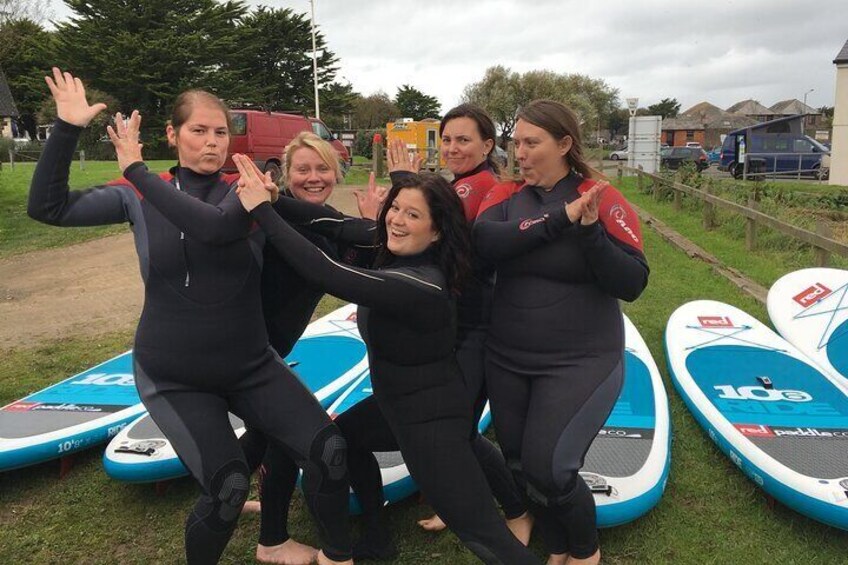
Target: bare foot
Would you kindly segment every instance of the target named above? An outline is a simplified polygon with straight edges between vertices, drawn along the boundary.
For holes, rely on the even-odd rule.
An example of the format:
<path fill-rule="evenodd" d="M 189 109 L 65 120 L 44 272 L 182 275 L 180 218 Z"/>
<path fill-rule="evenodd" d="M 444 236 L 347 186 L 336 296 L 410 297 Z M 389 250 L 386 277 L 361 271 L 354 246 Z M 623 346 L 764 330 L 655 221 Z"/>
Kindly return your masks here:
<path fill-rule="evenodd" d="M 419 526 L 428 531 L 440 531 L 445 529 L 446 525 L 441 519 L 438 515 L 434 514 L 432 517 L 422 520 L 420 520 L 417 522 Z"/>
<path fill-rule="evenodd" d="M 528 546 L 534 522 L 533 516 L 526 512 L 517 518 L 507 520 L 506 522 L 507 526 L 513 534 L 523 545 Z"/>
<path fill-rule="evenodd" d="M 345 561 L 335 561 L 328 558 L 321 549 L 317 555 L 317 561 L 318 565 L 352 565 L 355 563 L 352 559 Z"/>
<path fill-rule="evenodd" d="M 599 548 L 593 555 L 587 558 L 583 559 L 579 559 L 571 557 L 570 556 L 566 562 L 566 565 L 596 565 L 600 563 L 601 556 Z"/>
<path fill-rule="evenodd" d="M 256 558 L 258 562 L 280 565 L 310 565 L 316 561 L 319 551 L 315 548 L 298 542 L 290 538 L 285 542 L 279 545 L 271 546 L 257 545 Z"/>
<path fill-rule="evenodd" d="M 569 558 L 569 554 L 565 553 L 566 554 L 550 554 L 546 565 L 567 565 Z"/>
<path fill-rule="evenodd" d="M 242 514 L 255 513 L 259 513 L 261 510 L 261 502 L 253 500 L 249 500 L 244 503 L 242 510 Z"/>

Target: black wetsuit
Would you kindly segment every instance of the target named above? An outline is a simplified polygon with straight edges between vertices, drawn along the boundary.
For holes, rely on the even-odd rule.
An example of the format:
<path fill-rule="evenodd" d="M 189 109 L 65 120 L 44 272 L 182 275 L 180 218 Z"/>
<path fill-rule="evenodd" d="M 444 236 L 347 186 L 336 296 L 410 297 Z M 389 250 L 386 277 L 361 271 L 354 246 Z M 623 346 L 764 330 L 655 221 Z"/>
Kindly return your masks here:
<path fill-rule="evenodd" d="M 281 219 L 269 204 L 261 204 L 252 214 L 281 256 L 305 277 L 334 295 L 359 304 L 357 319 L 361 334 L 368 347 L 374 399 L 357 410 L 367 410 L 366 416 L 384 417 L 388 428 L 401 451 L 412 476 L 434 508 L 463 543 L 485 562 L 503 564 L 538 563 L 537 559 L 510 533 L 491 500 L 482 472 L 470 446 L 471 411 L 464 385 L 454 354 L 456 335 L 455 308 L 443 275 L 426 252 L 420 255 L 396 258 L 380 271 L 350 267 L 333 260 L 312 245 Z M 355 438 L 360 452 L 371 454 L 375 446 L 366 438 Z"/>
<path fill-rule="evenodd" d="M 204 491 L 186 522 L 186 555 L 189 563 L 214 563 L 219 559 L 231 535 L 249 489 L 249 469 L 226 415 L 230 410 L 282 448 L 303 467 L 305 499 L 318 524 L 328 557 L 341 560 L 351 556 L 347 516 L 349 483 L 346 471 L 344 440 L 314 398 L 269 346 L 260 297 L 260 276 L 264 233 L 255 229 L 239 201 L 229 178 L 219 174 L 201 175 L 179 166 L 163 176 L 150 174 L 142 162 L 127 167 L 124 180 L 82 191 L 69 191 L 67 182 L 71 160 L 81 129 L 58 120 L 44 149 L 33 176 L 28 211 L 32 218 L 56 226 L 78 226 L 130 222 L 133 231 L 145 288 L 145 302 L 136 334 L 134 352 L 136 385 L 143 403 Z"/>
<path fill-rule="evenodd" d="M 498 185 L 484 203 L 474 229 L 475 247 L 480 255 L 497 263 L 497 273 L 486 361 L 487 382 L 497 437 L 518 484 L 524 485 L 539 527 L 552 554 L 570 553 L 575 558 L 589 558 L 598 548 L 594 500 L 590 491 L 578 473 L 589 446 L 611 411 L 623 382 L 624 326 L 617 299 L 635 300 L 647 284 L 648 266 L 644 256 L 637 216 L 616 189 L 608 188 L 600 202 L 599 221 L 587 226 L 571 224 L 563 207 L 595 184 L 572 172 L 548 191 L 538 187 Z"/>

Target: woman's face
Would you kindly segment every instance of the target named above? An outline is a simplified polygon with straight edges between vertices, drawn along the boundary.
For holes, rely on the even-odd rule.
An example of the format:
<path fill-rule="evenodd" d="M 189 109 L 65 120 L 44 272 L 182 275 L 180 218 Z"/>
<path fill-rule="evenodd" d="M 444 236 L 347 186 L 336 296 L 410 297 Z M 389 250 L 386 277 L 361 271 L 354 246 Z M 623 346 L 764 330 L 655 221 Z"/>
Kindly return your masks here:
<path fill-rule="evenodd" d="M 472 170 L 485 161 L 489 152 L 493 149 L 494 141 L 490 139 L 483 140 L 476 123 L 473 119 L 466 117 L 453 118 L 445 124 L 442 134 L 441 143 L 441 151 L 447 167 L 454 174 L 462 174 Z"/>
<path fill-rule="evenodd" d="M 219 170 L 223 165 L 226 158 L 229 142 L 229 133 L 226 116 L 222 110 L 216 106 L 200 102 L 194 104 L 189 117 L 184 124 L 177 129 L 170 125 L 165 129 L 170 144 L 176 148 L 180 165 L 201 174 L 210 174 Z"/>
<path fill-rule="evenodd" d="M 434 242 L 438 240 L 439 236 L 438 232 L 434 229 L 429 206 L 422 191 L 416 188 L 405 188 L 400 190 L 396 197 L 390 205 L 385 218 L 388 239 L 387 244 L 388 250 L 396 256 L 406 256 L 415 255 L 423 252 Z"/>
<path fill-rule="evenodd" d="M 565 157 L 573 144 L 570 135 L 558 141 L 547 131 L 526 121 L 519 119 L 516 124 L 513 138 L 515 146 L 515 156 L 519 166 L 521 176 L 528 184 L 550 189 L 561 179 L 568 174 L 570 168 L 565 161 Z"/>
<path fill-rule="evenodd" d="M 293 152 L 288 163 L 287 180 L 288 187 L 295 198 L 322 206 L 330 196 L 337 181 L 335 170 L 323 160 L 318 152 L 308 147 L 301 147 Z"/>

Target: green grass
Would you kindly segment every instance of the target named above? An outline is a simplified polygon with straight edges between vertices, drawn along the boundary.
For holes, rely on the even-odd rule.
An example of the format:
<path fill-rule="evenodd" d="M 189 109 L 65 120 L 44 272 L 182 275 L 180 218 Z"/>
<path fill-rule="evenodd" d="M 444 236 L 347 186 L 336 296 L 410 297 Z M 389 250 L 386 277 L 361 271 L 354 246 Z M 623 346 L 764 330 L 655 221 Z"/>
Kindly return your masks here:
<path fill-rule="evenodd" d="M 602 531 L 601 540 L 606 564 L 679 563 L 687 564 L 716 563 L 843 563 L 848 552 L 848 534 L 816 523 L 778 504 L 772 508 L 766 495 L 738 471 L 698 426 L 669 382 L 661 343 L 665 322 L 676 307 L 690 300 L 706 298 L 730 302 L 766 322 L 765 308 L 712 273 L 707 265 L 689 259 L 646 228 L 644 238 L 652 269 L 650 285 L 641 298 L 624 308 L 640 330 L 660 367 L 669 393 L 673 432 L 672 467 L 665 495 L 655 509 L 632 524 Z M 58 562 L 119 563 L 179 562 L 183 552 L 182 523 L 199 490 L 190 480 L 175 480 L 163 496 L 156 496 L 152 485 L 127 485 L 108 479 L 102 469 L 99 450 L 94 449 L 77 456 L 75 468 L 64 480 L 58 480 L 56 462 L 0 474 L 0 555 L 4 563 L 54 563 Z M 94 339 L 71 338 L 35 348 L 11 351 L 0 357 L 0 403 L 8 402 L 94 364 L 128 347 L 132 336 L 125 332 Z M 450 533 L 430 535 L 418 530 L 413 522 L 431 512 L 414 498 L 386 509 L 401 550 L 396 564 L 441 563 L 449 565 L 479 563 Z M 223 559 L 223 563 L 251 563 L 259 528 L 257 516 L 243 517 Z M 317 545 L 318 538 L 298 494 L 289 517 L 293 537 Z M 321 313 L 335 308 L 340 302 L 324 299 Z M 532 548 L 542 556 L 542 546 L 535 540 Z"/>
<path fill-rule="evenodd" d="M 0 258 L 35 250 L 63 246 L 125 231 L 129 228 L 125 224 L 99 227 L 79 228 L 71 230 L 45 225 L 31 219 L 26 215 L 26 210 L 31 178 L 35 167 L 34 163 L 20 163 L 15 165 L 14 170 L 6 163 L 0 171 Z M 120 177 L 116 162 L 102 161 L 87 161 L 84 170 L 80 170 L 78 163 L 72 164 L 69 184 L 73 190 L 98 185 Z M 152 161 L 147 164 L 156 172 L 163 171 L 174 164 L 170 161 Z"/>

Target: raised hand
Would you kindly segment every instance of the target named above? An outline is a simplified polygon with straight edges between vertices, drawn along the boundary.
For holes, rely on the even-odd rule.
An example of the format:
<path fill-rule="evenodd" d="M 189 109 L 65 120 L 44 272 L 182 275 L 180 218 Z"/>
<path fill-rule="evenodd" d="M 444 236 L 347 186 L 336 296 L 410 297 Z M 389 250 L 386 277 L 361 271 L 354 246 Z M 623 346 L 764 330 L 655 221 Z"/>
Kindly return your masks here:
<path fill-rule="evenodd" d="M 376 220 L 382 207 L 384 201 L 388 192 L 387 188 L 376 184 L 375 176 L 374 172 L 370 172 L 369 178 L 368 189 L 364 192 L 356 189 L 354 192 L 361 217 Z"/>
<path fill-rule="evenodd" d="M 412 154 L 408 151 L 405 143 L 399 139 L 395 139 L 388 145 L 387 158 L 388 168 L 389 172 L 406 171 L 416 173 L 420 170 L 423 159 L 418 153 Z"/>
<path fill-rule="evenodd" d="M 569 219 L 573 223 L 577 223 L 579 219 L 581 224 L 586 225 L 592 224 L 598 220 L 599 203 L 604 192 L 610 185 L 605 181 L 599 181 L 590 189 L 584 193 L 577 199 L 565 205 L 565 210 Z"/>
<path fill-rule="evenodd" d="M 262 174 L 250 158 L 240 154 L 233 154 L 233 160 L 239 172 L 240 176 L 237 187 L 237 194 L 244 208 L 249 212 L 262 203 L 272 201 L 272 194 L 266 185 L 269 178 Z"/>
<path fill-rule="evenodd" d="M 131 164 L 143 160 L 142 153 L 142 145 L 139 141 L 139 136 L 141 117 L 138 111 L 134 110 L 126 123 L 122 115 L 119 111 L 115 116 L 115 129 L 111 125 L 107 125 L 107 132 L 116 150 L 119 168 L 122 172 Z"/>
<path fill-rule="evenodd" d="M 57 116 L 65 122 L 81 127 L 86 127 L 92 121 L 95 116 L 107 107 L 104 103 L 89 105 L 86 98 L 85 89 L 80 79 L 67 72 L 62 73 L 58 67 L 52 67 L 53 77 L 45 76 L 45 80 L 55 101 L 57 110 Z"/>

